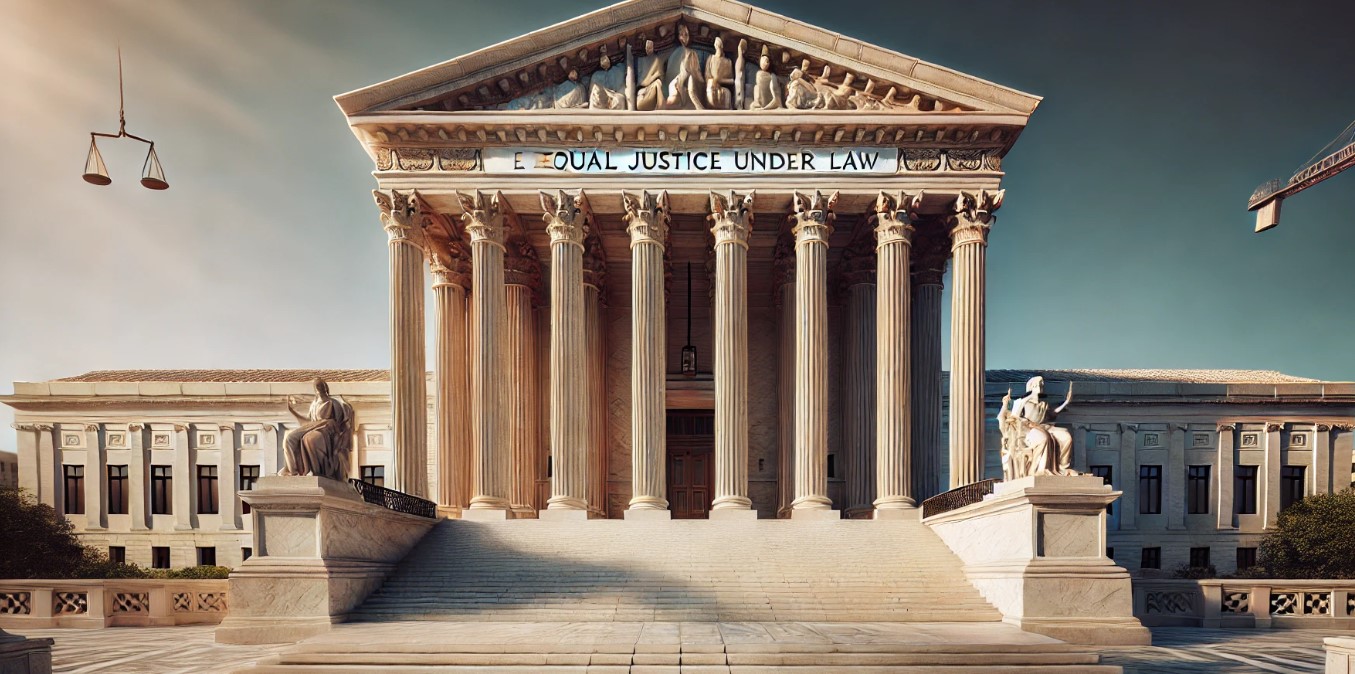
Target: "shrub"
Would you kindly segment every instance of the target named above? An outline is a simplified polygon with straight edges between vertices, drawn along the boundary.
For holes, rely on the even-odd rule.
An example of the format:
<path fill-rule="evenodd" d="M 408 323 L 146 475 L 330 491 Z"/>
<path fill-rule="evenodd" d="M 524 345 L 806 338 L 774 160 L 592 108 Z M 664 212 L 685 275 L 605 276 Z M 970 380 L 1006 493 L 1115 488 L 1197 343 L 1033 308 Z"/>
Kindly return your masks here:
<path fill-rule="evenodd" d="M 1196 567 L 1185 564 L 1181 564 L 1172 570 L 1172 577 L 1182 579 L 1205 579 L 1218 577 L 1216 569 L 1212 564 L 1204 567 Z"/>
<path fill-rule="evenodd" d="M 37 502 L 29 493 L 13 488 L 0 489 L 0 542 L 0 578 L 70 578 L 89 561 L 86 547 L 81 544 L 73 532 L 73 525 L 50 506 Z"/>
<path fill-rule="evenodd" d="M 1259 563 L 1270 576 L 1281 578 L 1306 579 L 1340 579 L 1355 578 L 1355 490 L 1347 489 L 1339 493 L 1314 495 L 1298 501 L 1279 513 L 1275 530 L 1262 541 L 1259 550 Z"/>

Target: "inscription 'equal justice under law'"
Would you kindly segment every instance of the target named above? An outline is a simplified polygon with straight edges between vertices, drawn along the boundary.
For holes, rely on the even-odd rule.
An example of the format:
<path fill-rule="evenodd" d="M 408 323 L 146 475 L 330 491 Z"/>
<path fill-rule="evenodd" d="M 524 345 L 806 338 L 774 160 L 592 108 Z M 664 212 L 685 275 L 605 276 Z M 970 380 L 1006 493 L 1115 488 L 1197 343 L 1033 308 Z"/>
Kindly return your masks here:
<path fill-rule="evenodd" d="M 514 172 L 539 171 L 597 173 L 617 172 L 710 173 L 812 172 L 855 172 L 890 173 L 896 170 L 897 158 L 877 149 L 843 149 L 828 151 L 792 151 L 715 149 L 711 150 L 589 149 L 565 150 L 513 150 L 509 156 L 486 153 L 486 171 L 502 170 Z"/>

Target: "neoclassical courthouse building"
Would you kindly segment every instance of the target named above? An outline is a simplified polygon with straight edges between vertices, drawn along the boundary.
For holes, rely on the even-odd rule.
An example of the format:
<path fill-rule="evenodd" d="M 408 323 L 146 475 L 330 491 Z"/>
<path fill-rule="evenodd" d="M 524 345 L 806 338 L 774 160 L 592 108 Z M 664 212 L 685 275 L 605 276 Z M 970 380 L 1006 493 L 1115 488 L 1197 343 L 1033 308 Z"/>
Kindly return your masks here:
<path fill-rule="evenodd" d="M 1224 573 L 1252 561 L 1257 543 L 1288 501 L 1351 484 L 1355 387 L 1258 371 L 989 371 L 985 369 L 985 253 L 991 233 L 1001 246 L 1002 164 L 1040 100 L 1036 97 L 729 0 L 634 0 L 336 98 L 375 169 L 373 225 L 389 238 L 391 370 L 100 371 L 44 382 L 18 382 L 2 401 L 15 409 L 21 486 L 68 516 L 85 539 L 130 562 L 159 566 L 239 562 L 249 554 L 251 519 L 238 493 L 279 469 L 289 395 L 308 395 L 316 375 L 353 406 L 357 420 L 351 476 L 433 500 L 445 516 L 474 518 L 785 517 L 889 518 L 940 492 L 1001 474 L 995 413 L 1002 394 L 1043 373 L 1055 399 L 1073 382 L 1074 402 L 1058 419 L 1074 436 L 1074 468 L 1102 476 L 1125 495 L 1110 508 L 1108 542 L 1113 559 L 1128 570 L 1211 563 Z M 941 364 L 942 284 L 951 288 L 950 364 Z"/>

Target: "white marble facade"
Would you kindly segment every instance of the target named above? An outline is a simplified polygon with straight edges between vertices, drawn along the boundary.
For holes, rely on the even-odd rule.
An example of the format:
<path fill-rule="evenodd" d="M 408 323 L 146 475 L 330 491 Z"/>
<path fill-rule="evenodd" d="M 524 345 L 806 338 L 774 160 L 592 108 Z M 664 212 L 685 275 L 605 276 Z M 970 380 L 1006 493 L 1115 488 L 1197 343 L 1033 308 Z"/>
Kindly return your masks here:
<path fill-rule="evenodd" d="M 1146 548 L 1158 548 L 1158 565 L 1163 573 L 1191 561 L 1191 549 L 1208 548 L 1209 560 L 1222 574 L 1236 569 L 1239 548 L 1256 548 L 1282 504 L 1282 492 L 1301 477 L 1303 494 L 1341 490 L 1355 481 L 1355 385 L 1313 381 L 1266 372 L 1225 371 L 1045 370 L 1051 395 L 1060 394 L 1069 379 L 1075 380 L 1075 401 L 1058 420 L 1074 432 L 1075 469 L 1085 473 L 1108 465 L 1113 487 L 1125 493 L 1108 516 L 1108 544 L 1118 565 L 1139 573 Z M 153 547 L 168 547 L 172 567 L 196 564 L 200 548 L 212 548 L 218 564 L 238 565 L 250 543 L 252 523 L 237 496 L 242 468 L 258 467 L 260 477 L 277 472 L 280 436 L 291 422 L 279 401 L 286 395 L 304 393 L 311 371 L 200 371 L 191 374 L 143 371 L 90 374 L 83 381 L 17 382 L 14 394 L 0 399 L 16 409 L 20 486 L 62 511 L 66 507 L 65 466 L 83 467 L 83 513 L 67 513 L 81 537 L 95 546 L 124 548 L 126 561 L 151 566 Z M 387 372 L 349 370 L 319 372 L 331 379 L 333 392 L 353 404 L 359 417 L 352 477 L 389 476 L 393 462 Z M 1029 371 L 989 370 L 986 477 L 999 477 L 999 437 L 992 414 L 1006 388 L 1022 385 Z M 764 517 L 775 516 L 778 490 L 775 454 L 750 453 L 749 473 L 756 477 L 749 495 Z M 607 483 L 610 516 L 617 517 L 629 498 L 628 447 L 609 442 L 611 470 Z M 848 510 L 848 447 L 833 443 L 835 472 L 828 477 L 833 509 Z M 173 479 L 167 514 L 152 513 L 152 471 L 157 466 L 170 466 Z M 1254 514 L 1235 513 L 1238 467 L 1257 467 L 1255 482 Z M 128 466 L 126 514 L 109 513 L 109 467 Z M 199 466 L 217 468 L 217 513 L 199 512 Z M 1155 514 L 1138 487 L 1142 466 L 1160 466 L 1160 506 Z M 930 475 L 932 495 L 946 483 L 943 443 L 932 450 L 943 472 Z M 777 447 L 775 423 L 752 431 L 771 448 Z M 1191 503 L 1190 467 L 1208 494 Z M 441 482 L 434 453 L 426 467 L 430 486 Z M 526 467 L 535 480 L 545 480 L 543 461 Z M 547 494 L 539 492 L 534 508 L 544 507 Z M 774 419 L 775 405 L 753 405 L 765 409 Z"/>

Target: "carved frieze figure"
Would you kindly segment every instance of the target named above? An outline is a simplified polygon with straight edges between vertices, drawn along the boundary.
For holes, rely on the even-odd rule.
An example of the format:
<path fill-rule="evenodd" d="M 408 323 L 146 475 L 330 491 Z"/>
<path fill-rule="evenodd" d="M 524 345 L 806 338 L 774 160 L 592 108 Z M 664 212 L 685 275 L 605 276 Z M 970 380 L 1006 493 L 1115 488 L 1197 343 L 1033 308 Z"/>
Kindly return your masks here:
<path fill-rule="evenodd" d="M 284 468 L 277 474 L 285 476 L 298 476 L 313 475 L 341 481 L 346 480 L 349 474 L 350 454 L 355 426 L 353 408 L 343 399 L 330 395 L 328 385 L 322 378 L 317 378 L 312 381 L 316 393 L 305 416 L 295 409 L 297 399 L 290 395 L 287 400 L 287 409 L 302 425 L 287 432 L 284 438 Z"/>
<path fill-rule="evenodd" d="M 782 101 L 779 83 L 776 76 L 771 70 L 771 60 L 768 47 L 764 44 L 758 63 L 759 69 L 754 78 L 753 94 L 749 106 L 749 110 L 760 110 L 777 109 L 782 107 Z"/>
<path fill-rule="evenodd" d="M 587 108 L 589 103 L 587 88 L 580 80 L 578 69 L 569 65 L 568 59 L 562 57 L 559 61 L 560 66 L 567 74 L 567 79 L 556 86 L 554 96 L 554 107 L 558 109 Z"/>
<path fill-rule="evenodd" d="M 670 53 L 667 63 L 667 71 L 674 74 L 668 86 L 668 95 L 662 106 L 666 109 L 705 109 L 704 98 L 704 78 L 702 74 L 700 53 L 689 46 L 690 42 L 690 29 L 684 24 L 679 24 L 678 29 L 679 46 Z"/>
<path fill-rule="evenodd" d="M 822 75 L 819 79 L 819 85 L 821 93 L 820 107 L 832 110 L 847 110 L 853 108 L 852 98 L 856 93 L 855 89 L 851 86 L 855 78 L 853 73 L 845 73 L 843 81 L 839 86 L 833 87 L 831 81 L 831 66 L 825 66 Z"/>
<path fill-rule="evenodd" d="M 817 107 L 819 102 L 819 93 L 817 87 L 808 80 L 801 68 L 794 68 L 791 73 L 787 82 L 785 103 L 788 108 L 807 110 Z"/>
<path fill-rule="evenodd" d="M 613 64 L 607 52 L 607 45 L 602 45 L 599 61 L 599 69 L 591 74 L 589 88 L 589 107 L 593 109 L 614 110 L 626 110 L 625 82 L 626 78 L 626 72 L 624 68 L 612 68 Z"/>
<path fill-rule="evenodd" d="M 892 101 L 895 94 L 896 90 L 892 88 L 888 91 L 884 99 L 877 98 L 874 93 L 875 86 L 875 82 L 868 78 L 866 84 L 862 91 L 857 91 L 851 94 L 850 99 L 850 103 L 855 109 L 862 110 L 881 110 L 886 108 L 888 104 L 887 101 Z"/>
<path fill-rule="evenodd" d="M 733 100 L 733 92 L 731 88 L 735 83 L 735 78 L 733 62 L 723 54 L 723 39 L 718 36 L 714 40 L 714 53 L 707 59 L 705 77 L 707 102 L 711 108 L 724 110 L 732 108 Z"/>
<path fill-rule="evenodd" d="M 663 100 L 663 93 L 665 77 L 665 60 L 655 54 L 655 46 L 653 40 L 644 39 L 644 55 L 636 60 L 636 66 L 637 78 L 636 109 L 642 111 L 652 111 L 660 108 Z"/>
<path fill-rule="evenodd" d="M 1004 397 L 998 414 L 998 422 L 1002 435 L 1001 458 L 1005 480 L 1040 475 L 1078 475 L 1071 467 L 1073 439 L 1069 430 L 1052 425 L 1056 418 L 1070 403 L 1072 398 L 1072 386 L 1071 382 L 1064 402 L 1056 408 L 1051 409 L 1048 403 L 1039 399 L 1044 389 L 1044 378 L 1036 375 L 1026 383 L 1027 395 L 1013 403 L 1010 390 Z"/>

